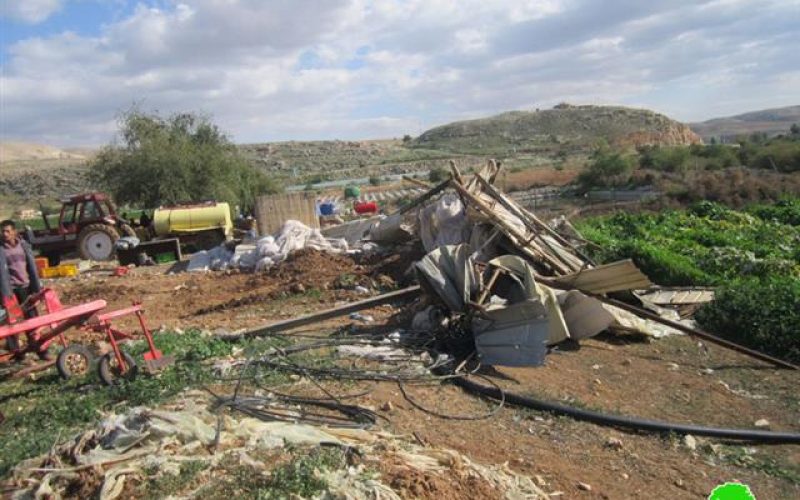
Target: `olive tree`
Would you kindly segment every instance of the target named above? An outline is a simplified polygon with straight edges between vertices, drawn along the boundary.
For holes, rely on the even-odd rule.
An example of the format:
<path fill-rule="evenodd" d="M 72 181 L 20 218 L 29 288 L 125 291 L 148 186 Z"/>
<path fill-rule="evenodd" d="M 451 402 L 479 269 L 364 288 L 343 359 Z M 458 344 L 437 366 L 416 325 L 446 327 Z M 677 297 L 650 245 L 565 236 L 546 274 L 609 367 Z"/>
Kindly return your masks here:
<path fill-rule="evenodd" d="M 120 122 L 119 140 L 103 148 L 90 164 L 90 175 L 94 181 L 112 194 L 118 203 L 149 207 L 186 201 L 215 200 L 237 204 L 246 209 L 252 207 L 257 195 L 279 191 L 278 185 L 263 172 L 250 165 L 224 133 L 206 117 L 191 113 L 176 114 L 166 118 L 133 110 L 121 115 Z"/>

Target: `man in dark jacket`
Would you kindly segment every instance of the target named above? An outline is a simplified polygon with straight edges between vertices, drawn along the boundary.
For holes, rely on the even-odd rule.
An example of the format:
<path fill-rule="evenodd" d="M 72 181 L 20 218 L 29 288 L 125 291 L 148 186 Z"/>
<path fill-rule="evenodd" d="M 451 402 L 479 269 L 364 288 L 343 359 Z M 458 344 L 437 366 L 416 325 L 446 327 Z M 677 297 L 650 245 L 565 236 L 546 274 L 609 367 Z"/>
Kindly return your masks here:
<path fill-rule="evenodd" d="M 3 303 L 15 296 L 19 304 L 23 305 L 28 296 L 41 290 L 41 285 L 31 246 L 19 236 L 14 222 L 10 220 L 5 220 L 0 223 L 0 231 L 2 231 L 2 244 L 0 244 L 0 293 Z M 17 337 L 7 337 L 7 350 L 17 350 L 19 346 Z M 37 315 L 35 310 L 22 309 L 26 318 Z M 38 355 L 43 359 L 48 359 L 48 353 L 42 352 Z M 28 336 L 28 341 L 33 342 L 32 334 Z"/>

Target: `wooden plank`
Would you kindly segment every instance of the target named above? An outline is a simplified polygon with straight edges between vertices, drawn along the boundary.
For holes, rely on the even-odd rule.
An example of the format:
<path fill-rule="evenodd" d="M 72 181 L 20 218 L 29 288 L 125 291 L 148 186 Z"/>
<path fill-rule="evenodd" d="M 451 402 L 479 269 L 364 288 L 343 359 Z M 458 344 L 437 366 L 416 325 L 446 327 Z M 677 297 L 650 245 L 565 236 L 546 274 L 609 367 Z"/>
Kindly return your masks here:
<path fill-rule="evenodd" d="M 574 262 L 568 260 L 559 252 L 544 238 L 540 234 L 542 229 L 549 230 L 545 224 L 543 229 L 541 224 L 537 228 L 537 224 L 528 217 L 520 208 L 516 206 L 512 200 L 504 196 L 493 187 L 490 182 L 484 179 L 479 173 L 475 177 L 488 195 L 497 201 L 507 210 L 521 221 L 525 227 L 535 235 L 545 246 L 549 248 L 553 255 L 563 262 L 569 268 L 574 271 L 578 271 L 581 266 Z M 575 249 L 570 246 L 566 248 Z"/>
<path fill-rule="evenodd" d="M 536 235 L 532 233 L 529 237 L 517 231 L 514 227 L 501 217 L 489 206 L 483 201 L 471 193 L 463 186 L 454 181 L 451 184 L 462 196 L 465 200 L 497 226 L 511 241 L 515 246 L 532 259 L 546 262 L 558 274 L 563 275 L 571 273 L 572 269 L 568 268 L 560 261 L 538 248 L 532 241 Z"/>
<path fill-rule="evenodd" d="M 274 323 L 233 335 L 221 335 L 220 338 L 227 340 L 238 340 L 242 338 L 258 336 L 284 331 L 303 326 L 320 322 L 332 318 L 341 316 L 380 305 L 398 301 L 405 301 L 413 299 L 422 294 L 419 285 L 406 288 L 337 307 L 287 320 Z"/>
<path fill-rule="evenodd" d="M 537 218 L 533 213 L 521 207 L 509 208 L 513 202 L 505 197 L 505 196 L 494 188 L 491 183 L 478 174 L 476 177 L 486 191 L 495 198 L 496 198 L 509 210 L 516 214 L 526 225 L 531 224 L 546 232 L 556 240 L 561 245 L 571 249 L 581 258 L 585 261 L 593 265 L 595 264 L 592 260 L 545 223 Z"/>
<path fill-rule="evenodd" d="M 446 189 L 450 184 L 450 179 L 447 179 L 425 193 L 420 196 L 412 202 L 396 211 L 395 214 L 402 214 L 408 212 L 430 199 Z"/>

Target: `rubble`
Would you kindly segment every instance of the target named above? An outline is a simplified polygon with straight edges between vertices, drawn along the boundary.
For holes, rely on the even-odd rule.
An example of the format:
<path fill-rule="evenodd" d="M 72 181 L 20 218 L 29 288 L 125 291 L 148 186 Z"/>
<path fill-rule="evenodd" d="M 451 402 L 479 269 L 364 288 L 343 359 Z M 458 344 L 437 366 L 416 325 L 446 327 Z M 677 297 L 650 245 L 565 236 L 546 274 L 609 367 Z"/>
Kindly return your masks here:
<path fill-rule="evenodd" d="M 449 484 L 467 477 L 480 481 L 486 491 L 496 491 L 508 498 L 545 499 L 547 494 L 529 477 L 512 471 L 506 466 L 486 466 L 473 461 L 455 450 L 421 446 L 406 438 L 382 432 L 318 427 L 303 424 L 263 421 L 250 417 L 236 418 L 229 416 L 219 418 L 204 408 L 204 404 L 190 400 L 183 408 L 168 410 L 133 408 L 123 415 L 109 415 L 95 427 L 53 448 L 49 454 L 24 461 L 14 469 L 12 480 L 17 486 L 15 497 L 62 498 L 78 483 L 99 483 L 99 499 L 108 500 L 131 495 L 137 484 L 153 476 L 178 475 L 185 463 L 201 464 L 199 486 L 193 493 L 202 497 L 204 486 L 220 480 L 229 473 L 226 467 L 241 465 L 266 474 L 269 470 L 267 464 L 253 458 L 260 450 L 275 450 L 290 454 L 297 448 L 334 447 L 358 454 L 359 464 L 316 471 L 324 482 L 327 493 L 333 497 L 360 499 L 376 498 L 399 499 L 404 489 L 398 478 L 409 475 L 419 475 L 428 481 Z M 377 475 L 367 473 L 367 469 L 382 471 Z"/>

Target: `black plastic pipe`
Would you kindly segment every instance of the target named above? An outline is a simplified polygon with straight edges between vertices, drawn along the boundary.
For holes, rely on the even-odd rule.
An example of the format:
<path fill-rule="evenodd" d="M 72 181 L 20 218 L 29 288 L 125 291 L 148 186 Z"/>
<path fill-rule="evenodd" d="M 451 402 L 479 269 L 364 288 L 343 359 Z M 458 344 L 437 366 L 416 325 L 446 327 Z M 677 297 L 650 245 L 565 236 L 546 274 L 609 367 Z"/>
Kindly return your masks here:
<path fill-rule="evenodd" d="M 602 425 L 645 431 L 665 433 L 689 434 L 724 439 L 738 440 L 769 444 L 800 444 L 800 433 L 764 431 L 760 430 L 722 428 L 657 421 L 631 417 L 612 415 L 536 399 L 499 390 L 498 388 L 485 386 L 471 381 L 462 377 L 452 378 L 452 383 L 470 392 L 493 399 L 500 399 L 504 394 L 506 403 L 536 410 L 545 411 L 570 417 Z"/>

